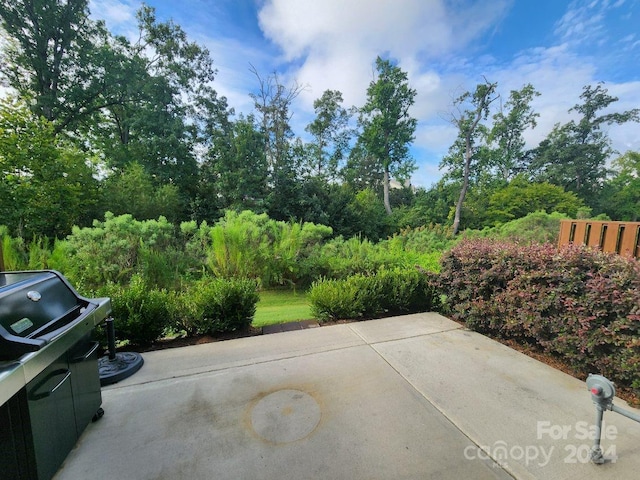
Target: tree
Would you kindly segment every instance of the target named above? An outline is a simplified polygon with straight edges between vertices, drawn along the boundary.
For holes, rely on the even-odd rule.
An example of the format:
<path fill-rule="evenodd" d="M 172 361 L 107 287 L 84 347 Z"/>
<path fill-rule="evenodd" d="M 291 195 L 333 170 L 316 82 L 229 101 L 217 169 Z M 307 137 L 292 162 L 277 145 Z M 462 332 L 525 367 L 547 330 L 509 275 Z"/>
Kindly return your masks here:
<path fill-rule="evenodd" d="M 362 140 L 361 136 L 359 136 L 354 146 L 350 151 L 346 164 L 340 171 L 340 177 L 355 190 L 360 191 L 368 188 L 381 194 L 383 189 L 382 185 L 384 176 L 383 167 L 373 155 L 368 151 Z"/>
<path fill-rule="evenodd" d="M 294 217 L 299 203 L 301 189 L 299 183 L 299 164 L 300 158 L 294 154 L 293 132 L 290 125 L 291 115 L 291 104 L 302 91 L 304 87 L 295 82 L 290 86 L 282 85 L 277 72 L 263 78 L 252 65 L 251 72 L 256 76 L 259 86 L 257 93 L 250 93 L 251 97 L 254 101 L 257 122 L 264 139 L 264 148 L 268 169 L 268 181 L 269 193 L 267 199 L 267 211 L 270 217 L 279 220 L 288 220 Z"/>
<path fill-rule="evenodd" d="M 212 143 L 202 167 L 202 180 L 210 186 L 208 202 L 216 203 L 219 209 L 251 210 L 257 213 L 264 213 L 267 192 L 267 176 L 268 172 L 267 163 L 264 147 L 264 137 L 258 129 L 254 116 L 245 117 L 241 116 L 236 122 L 230 123 L 227 131 L 219 131 L 213 139 Z"/>
<path fill-rule="evenodd" d="M 152 177 L 138 162 L 132 162 L 123 169 L 113 172 L 104 182 L 104 203 L 105 211 L 109 211 L 116 216 L 129 214 L 137 220 L 146 220 L 155 219 L 162 216 L 173 222 L 177 222 L 181 208 L 177 186 L 166 184 L 159 187 L 154 186 Z"/>
<path fill-rule="evenodd" d="M 615 220 L 626 221 L 636 221 L 640 220 L 640 152 L 629 151 L 612 162 L 612 177 L 606 181 L 603 193 L 600 197 L 601 204 L 599 209 Z"/>
<path fill-rule="evenodd" d="M 290 124 L 292 114 L 290 110 L 292 103 L 302 91 L 304 87 L 295 82 L 289 87 L 282 84 L 277 73 L 273 73 L 264 79 L 252 65 L 250 71 L 256 76 L 259 86 L 258 92 L 249 94 L 253 100 L 258 122 L 265 137 L 265 152 L 270 169 L 275 172 L 280 166 L 286 166 L 290 158 L 291 141 L 293 137 L 293 133 Z"/>
<path fill-rule="evenodd" d="M 383 175 L 383 196 L 385 209 L 389 216 L 392 212 L 389 198 L 390 179 L 392 175 L 401 181 L 406 180 L 415 169 L 415 163 L 409 154 L 409 145 L 413 140 L 418 121 L 410 116 L 409 109 L 414 102 L 417 91 L 409 87 L 407 74 L 389 61 L 378 57 L 376 61 L 376 69 L 379 77 L 372 81 L 367 90 L 367 102 L 360 110 L 359 122 L 362 128 L 362 132 L 359 139 L 366 152 L 378 163 Z"/>
<path fill-rule="evenodd" d="M 62 138 L 56 137 L 54 123 L 31 113 L 26 105 L 5 99 L 0 105 L 0 193 L 2 200 L 0 204 L 0 219 L 14 234 L 29 238 L 35 235 L 62 237 L 70 233 L 73 225 L 89 223 L 94 215 L 98 199 L 98 183 L 93 176 L 93 171 L 87 163 L 84 155 Z"/>
<path fill-rule="evenodd" d="M 0 70 L 10 86 L 18 92 L 21 98 L 27 100 L 35 113 L 54 123 L 55 132 L 74 127 L 83 119 L 102 109 L 119 101 L 122 84 L 118 80 L 118 76 L 112 76 L 111 71 L 122 71 L 116 57 L 110 54 L 109 35 L 103 23 L 89 20 L 88 0 L 0 0 L 0 23 L 6 35 Z"/>
<path fill-rule="evenodd" d="M 215 74 L 208 51 L 187 39 L 185 32 L 173 22 L 158 22 L 153 8 L 143 5 L 137 13 L 139 38 L 135 41 L 109 34 L 103 22 L 90 20 L 87 0 L 20 0 L 14 1 L 0 0 L 0 19 L 6 35 L 6 46 L 0 68 L 7 81 L 32 108 L 34 112 L 53 122 L 56 133 L 66 132 L 84 149 L 89 149 L 105 161 L 109 168 L 124 169 L 131 162 L 139 162 L 152 177 L 155 187 L 169 184 L 179 187 L 184 212 L 194 197 L 198 167 L 196 156 L 199 128 L 213 107 L 226 109 L 225 98 L 218 99 L 212 84 Z"/>
<path fill-rule="evenodd" d="M 484 213 L 483 225 L 495 225 L 523 217 L 532 212 L 540 211 L 564 213 L 570 217 L 575 218 L 579 209 L 584 208 L 584 203 L 572 192 L 565 192 L 561 187 L 547 183 L 531 183 L 523 175 L 519 175 L 506 186 L 493 192 L 488 199 L 488 207 Z"/>
<path fill-rule="evenodd" d="M 604 126 L 640 120 L 640 109 L 634 109 L 619 113 L 597 114 L 602 110 L 607 108 L 619 99 L 610 95 L 600 82 L 595 88 L 588 85 L 584 87 L 581 95 L 582 103 L 576 105 L 569 111 L 578 113 L 580 117 L 578 121 L 573 120 L 563 125 L 557 124 L 549 135 L 533 152 L 533 157 L 530 166 L 535 179 L 552 183 L 578 194 L 588 205 L 593 206 L 595 201 L 607 175 L 606 160 L 614 153 L 607 133 L 602 130 Z"/>
<path fill-rule="evenodd" d="M 139 36 L 133 43 L 123 38 L 117 38 L 115 44 L 124 63 L 122 75 L 127 81 L 120 102 L 102 110 L 89 127 L 99 149 L 105 153 L 108 166 L 123 169 L 131 162 L 139 162 L 152 177 L 156 186 L 171 184 L 179 188 L 184 207 L 195 198 L 198 172 L 196 144 L 203 141 L 203 128 L 208 128 L 213 120 L 219 121 L 221 115 L 227 115 L 226 98 L 219 98 L 211 85 L 216 73 L 207 49 L 189 41 L 181 27 L 171 22 L 158 22 L 153 8 L 143 5 L 137 13 Z"/>
<path fill-rule="evenodd" d="M 451 164 L 462 166 L 462 184 L 459 196 L 457 201 L 452 229 L 454 236 L 459 231 L 462 206 L 469 186 L 469 178 L 471 174 L 473 160 L 478 158 L 478 147 L 476 143 L 480 133 L 486 134 L 486 129 L 482 128 L 480 122 L 488 117 L 490 105 L 498 98 L 495 93 L 498 83 L 490 83 L 485 79 L 484 83 L 478 84 L 474 92 L 465 92 L 454 101 L 454 108 L 458 111 L 452 114 L 451 121 L 458 129 L 458 137 L 453 147 L 453 152 L 450 148 L 450 155 L 441 161 L 441 166 Z"/>
<path fill-rule="evenodd" d="M 375 193 L 370 189 L 365 189 L 358 192 L 352 202 L 348 205 L 348 209 L 353 219 L 349 236 L 353 236 L 358 235 L 366 238 L 373 242 L 375 242 L 386 236 L 389 216 L 383 207 L 379 202 Z"/>
<path fill-rule="evenodd" d="M 536 119 L 540 115 L 532 110 L 530 104 L 534 97 L 540 95 L 530 83 L 519 90 L 512 90 L 507 101 L 493 117 L 493 125 L 489 131 L 488 141 L 493 151 L 494 162 L 491 168 L 496 168 L 501 178 L 507 181 L 513 178 L 518 172 L 523 170 L 523 165 L 526 154 L 524 148 L 526 144 L 522 133 L 529 128 L 536 128 Z"/>
<path fill-rule="evenodd" d="M 320 98 L 314 101 L 314 106 L 316 117 L 305 129 L 314 139 L 311 145 L 310 171 L 319 176 L 323 176 L 329 179 L 335 179 L 340 163 L 344 159 L 351 135 L 348 126 L 350 114 L 342 105 L 343 100 L 341 91 L 326 90 Z"/>

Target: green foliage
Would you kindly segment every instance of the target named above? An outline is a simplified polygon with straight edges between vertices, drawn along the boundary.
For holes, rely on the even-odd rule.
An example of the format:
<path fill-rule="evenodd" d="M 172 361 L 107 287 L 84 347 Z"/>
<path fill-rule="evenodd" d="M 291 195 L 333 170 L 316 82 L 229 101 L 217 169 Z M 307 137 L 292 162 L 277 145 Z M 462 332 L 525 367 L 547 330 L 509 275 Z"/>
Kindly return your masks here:
<path fill-rule="evenodd" d="M 23 239 L 21 238 L 13 238 L 9 235 L 7 226 L 0 225 L 0 247 L 5 270 L 21 270 L 27 268 L 28 260 Z"/>
<path fill-rule="evenodd" d="M 524 217 L 493 227 L 488 227 L 481 230 L 468 230 L 464 231 L 462 236 L 465 238 L 488 238 L 514 241 L 525 244 L 550 242 L 551 243 L 557 243 L 560 226 L 560 221 L 566 219 L 571 218 L 564 214 L 556 212 L 549 214 L 543 211 L 530 213 Z"/>
<path fill-rule="evenodd" d="M 535 179 L 552 183 L 574 192 L 589 206 L 594 206 L 607 173 L 606 160 L 613 152 L 608 135 L 602 128 L 607 125 L 620 124 L 640 121 L 640 109 L 633 109 L 629 111 L 599 114 L 603 110 L 611 112 L 611 106 L 619 99 L 608 94 L 607 89 L 600 83 L 594 87 L 587 85 L 580 96 L 582 103 L 576 105 L 570 110 L 579 113 L 579 121 L 572 120 L 564 125 L 556 125 L 550 134 L 533 152 L 533 157 L 529 168 Z"/>
<path fill-rule="evenodd" d="M 491 83 L 485 79 L 484 83 L 478 84 L 474 92 L 466 91 L 454 101 L 454 106 L 458 110 L 458 114 L 452 114 L 452 123 L 458 128 L 458 137 L 450 148 L 447 156 L 442 159 L 440 166 L 449 166 L 456 177 L 462 181 L 458 198 L 456 202 L 454 217 L 452 227 L 454 235 L 458 233 L 460 226 L 462 209 L 472 176 L 479 177 L 491 162 L 492 158 L 488 149 L 482 142 L 488 133 L 487 127 L 481 123 L 488 117 L 490 105 L 498 98 L 496 93 L 497 83 Z"/>
<path fill-rule="evenodd" d="M 577 246 L 557 250 L 552 244 L 534 244 L 524 247 L 514 243 L 482 240 L 462 241 L 443 256 L 439 282 L 453 317 L 466 322 L 469 328 L 534 345 L 546 352 L 559 355 L 581 373 L 598 372 L 624 386 L 638 388 L 633 383 L 640 376 L 640 309 L 640 261 Z"/>
<path fill-rule="evenodd" d="M 97 203 L 97 182 L 93 177 L 93 171 L 86 163 L 86 156 L 55 135 L 53 123 L 31 114 L 24 104 L 3 99 L 0 103 L 0 194 L 3 200 L 0 206 L 0 217 L 13 235 L 29 238 L 33 236 L 61 237 L 69 233 L 73 225 L 85 223 Z"/>
<path fill-rule="evenodd" d="M 411 117 L 408 112 L 410 107 L 414 102 L 417 91 L 409 87 L 407 73 L 389 61 L 378 57 L 376 61 L 377 79 L 371 82 L 367 90 L 367 103 L 361 108 L 359 122 L 362 127 L 362 131 L 359 140 L 363 148 L 377 163 L 383 175 L 384 197 L 384 204 L 387 214 L 392 214 L 389 198 L 389 183 L 392 176 L 402 181 L 406 179 L 416 167 L 414 162 L 409 153 L 409 144 L 413 141 L 417 123 L 417 119 Z"/>
<path fill-rule="evenodd" d="M 604 211 L 613 219 L 623 221 L 638 221 L 640 218 L 640 152 L 629 151 L 613 161 L 612 165 L 613 169 L 611 178 L 606 182 L 603 190 L 603 194 L 600 199 L 600 209 Z"/>
<path fill-rule="evenodd" d="M 383 237 L 387 229 L 387 216 L 385 212 L 384 207 L 375 193 L 372 189 L 367 188 L 357 193 L 352 201 L 347 208 L 351 212 L 354 222 L 351 226 L 351 235 L 359 235 L 374 241 L 376 241 Z"/>
<path fill-rule="evenodd" d="M 235 279 L 231 280 L 217 279 L 205 276 L 199 280 L 189 284 L 183 291 L 172 296 L 172 314 L 175 329 L 186 331 L 187 335 L 210 334 L 242 330 L 246 330 L 251 324 L 259 297 L 256 282 L 248 279 Z"/>
<path fill-rule="evenodd" d="M 73 233 L 67 238 L 65 247 L 57 245 L 59 249 L 63 248 L 69 255 L 65 263 L 64 274 L 79 288 L 96 289 L 107 283 L 117 283 L 126 284 L 134 274 L 145 274 L 145 280 L 152 285 L 167 286 L 163 281 L 175 280 L 175 275 L 167 271 L 159 272 L 159 268 L 175 272 L 180 270 L 176 264 L 181 259 L 173 245 L 174 227 L 163 216 L 156 220 L 137 221 L 129 215 L 115 216 L 107 211 L 104 222 L 95 220 L 92 228 L 73 227 Z"/>
<path fill-rule="evenodd" d="M 247 278 L 260 279 L 264 286 L 288 285 L 293 286 L 310 283 L 310 263 L 322 240 L 331 234 L 331 229 L 325 226 L 308 223 L 301 224 L 271 220 L 264 214 L 258 215 L 250 211 L 239 212 L 227 211 L 226 216 L 210 229 L 211 243 L 207 250 L 207 265 L 214 275 L 224 278 Z"/>
<path fill-rule="evenodd" d="M 127 214 L 138 220 L 145 220 L 157 218 L 163 216 L 172 222 L 176 221 L 179 215 L 180 207 L 180 200 L 177 187 L 169 184 L 158 187 L 154 186 L 152 176 L 144 170 L 143 166 L 136 162 L 132 162 L 121 171 L 112 173 L 104 182 L 103 197 L 105 203 L 113 214 L 117 216 Z"/>
<path fill-rule="evenodd" d="M 42 237 L 38 238 L 34 237 L 28 246 L 29 253 L 28 270 L 41 270 L 49 268 L 49 258 L 51 254 L 51 251 L 49 247 L 49 239 L 46 237 Z"/>
<path fill-rule="evenodd" d="M 573 192 L 565 192 L 562 187 L 546 183 L 530 183 L 522 176 L 518 176 L 503 188 L 495 190 L 489 197 L 489 203 L 485 219 L 483 223 L 487 225 L 498 224 L 523 217 L 532 212 L 540 211 L 559 212 L 572 218 L 576 217 L 578 210 L 584 207 L 583 201 Z"/>
<path fill-rule="evenodd" d="M 311 311 L 314 317 L 322 321 L 326 321 L 342 319 L 361 319 L 367 309 L 374 310 L 374 305 L 368 305 L 367 301 L 371 298 L 368 293 L 372 288 L 372 277 L 361 275 L 354 275 L 342 280 L 321 280 L 314 282 L 308 295 L 311 303 Z"/>
<path fill-rule="evenodd" d="M 153 342 L 159 339 L 171 325 L 170 300 L 170 294 L 164 289 L 156 289 L 151 286 L 140 275 L 134 274 L 128 284 L 123 285 L 110 282 L 97 290 L 97 295 L 111 298 L 113 318 L 115 322 L 116 336 L 119 341 L 128 340 L 134 344 L 145 345 Z"/>
<path fill-rule="evenodd" d="M 502 109 L 492 117 L 494 121 L 487 139 L 491 150 L 490 154 L 491 160 L 489 166 L 496 170 L 499 176 L 506 180 L 512 178 L 521 167 L 526 154 L 524 148 L 526 143 L 523 134 L 529 128 L 535 128 L 539 114 L 534 112 L 530 104 L 534 98 L 540 95 L 531 84 L 526 84 L 519 90 L 512 90 Z"/>
<path fill-rule="evenodd" d="M 2 63 L 2 72 L 9 83 L 23 98 L 31 100 L 33 110 L 37 115 L 65 126 L 72 124 L 80 117 L 107 104 L 105 97 L 117 93 L 111 84 L 105 85 L 105 77 L 98 74 L 114 68 L 100 47 L 105 47 L 107 33 L 104 24 L 89 19 L 88 0 L 34 2 L 29 0 L 16 0 L 0 2 L 0 21 L 3 29 L 12 41 L 8 43 Z"/>
<path fill-rule="evenodd" d="M 439 308 L 439 298 L 432 274 L 426 275 L 415 269 L 383 269 L 371 276 L 359 274 L 350 276 L 342 280 L 330 280 L 326 279 L 315 281 L 308 295 L 314 316 L 322 321 L 345 319 L 357 319 L 419 312 Z"/>
<path fill-rule="evenodd" d="M 217 209 L 250 210 L 260 213 L 264 211 L 268 188 L 267 184 L 268 174 L 267 158 L 265 154 L 265 136 L 259 131 L 254 116 L 241 117 L 233 123 L 225 119 L 219 128 L 212 128 L 212 145 L 209 149 L 206 159 L 201 169 L 201 173 L 203 180 L 199 194 L 203 202 L 210 203 L 214 198 Z"/>
<path fill-rule="evenodd" d="M 383 269 L 375 275 L 376 286 L 375 291 L 379 304 L 386 315 L 404 314 L 438 309 L 440 300 L 438 292 L 434 285 L 435 277 L 432 273 L 420 271 L 416 269 L 399 269 L 391 270 Z"/>
<path fill-rule="evenodd" d="M 384 268 L 392 269 L 397 267 L 404 268 L 412 268 L 416 265 L 425 270 L 434 272 L 440 268 L 438 263 L 443 247 L 449 245 L 453 241 L 446 228 L 437 226 L 414 229 L 406 229 L 390 238 L 377 243 L 372 242 L 366 238 L 352 237 L 346 240 L 340 237 L 328 241 L 322 246 L 319 256 L 314 260 L 315 278 L 322 277 L 334 279 L 344 279 L 355 274 L 371 275 Z"/>
<path fill-rule="evenodd" d="M 310 174 L 329 179 L 335 179 L 341 162 L 345 156 L 345 152 L 348 148 L 351 133 L 348 127 L 350 114 L 342 105 L 343 100 L 341 91 L 326 90 L 321 97 L 315 100 L 313 105 L 317 117 L 304 129 L 312 135 L 314 140 L 311 144 L 311 154 L 306 166 Z"/>

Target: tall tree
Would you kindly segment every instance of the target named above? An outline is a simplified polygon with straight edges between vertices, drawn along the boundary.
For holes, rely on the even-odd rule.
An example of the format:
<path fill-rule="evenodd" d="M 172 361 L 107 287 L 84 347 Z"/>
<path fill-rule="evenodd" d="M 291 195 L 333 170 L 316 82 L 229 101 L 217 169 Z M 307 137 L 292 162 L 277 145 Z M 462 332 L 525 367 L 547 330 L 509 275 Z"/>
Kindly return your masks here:
<path fill-rule="evenodd" d="M 489 133 L 488 141 L 493 151 L 494 163 L 492 167 L 496 169 L 501 178 L 507 181 L 511 179 L 522 170 L 526 155 L 524 133 L 527 129 L 536 127 L 536 119 L 540 115 L 532 110 L 531 103 L 534 98 L 540 95 L 531 84 L 527 84 L 519 90 L 512 90 L 507 101 L 493 117 L 493 125 Z"/>
<path fill-rule="evenodd" d="M 268 185 L 270 190 L 267 200 L 267 211 L 272 218 L 280 220 L 288 220 L 294 217 L 300 200 L 301 188 L 299 184 L 299 164 L 300 158 L 294 154 L 294 136 L 290 123 L 292 115 L 291 108 L 292 103 L 303 90 L 303 86 L 295 82 L 289 86 L 284 85 L 276 72 L 263 78 L 252 65 L 251 70 L 258 80 L 258 91 L 249 95 L 253 98 L 257 121 L 264 139 L 264 150 L 268 167 Z"/>
<path fill-rule="evenodd" d="M 360 135 L 358 135 L 356 143 L 350 151 L 345 165 L 340 171 L 340 177 L 357 192 L 368 188 L 381 195 L 384 175 L 382 166 L 378 160 L 367 149 Z"/>
<path fill-rule="evenodd" d="M 185 32 L 173 22 L 158 22 L 153 8 L 143 5 L 137 13 L 139 36 L 135 41 L 110 35 L 102 22 L 89 19 L 88 0 L 0 0 L 0 20 L 7 38 L 0 69 L 8 82 L 31 105 L 34 112 L 52 121 L 56 132 L 72 133 L 84 148 L 92 148 L 111 168 L 124 169 L 131 162 L 139 162 L 152 177 L 156 187 L 167 184 L 178 186 L 185 209 L 194 196 L 198 167 L 196 157 L 199 126 L 205 124 L 201 120 L 202 106 L 226 102 L 218 97 L 211 85 L 215 74 L 208 51 L 187 39 Z"/>
<path fill-rule="evenodd" d="M 62 137 L 56 135 L 53 123 L 32 113 L 23 103 L 4 100 L 0 103 L 0 198 L 0 222 L 10 228 L 12 233 L 27 238 L 37 235 L 52 237 L 62 237 L 69 234 L 73 225 L 87 225 L 91 220 L 98 201 L 98 182 L 94 179 L 92 170 L 85 160 L 85 156 Z"/>
<path fill-rule="evenodd" d="M 620 124 L 640 120 L 640 109 L 634 109 L 623 112 L 599 114 L 599 112 L 609 107 L 619 99 L 610 95 L 601 82 L 594 87 L 587 85 L 580 96 L 582 103 L 575 105 L 569 112 L 576 112 L 580 117 L 578 121 L 573 120 L 563 125 L 557 124 L 549 135 L 534 151 L 530 167 L 537 179 L 553 183 L 578 194 L 588 205 L 593 206 L 607 174 L 606 161 L 614 152 L 609 138 L 603 127 L 607 125 Z"/>
<path fill-rule="evenodd" d="M 53 122 L 56 132 L 72 128 L 83 119 L 97 111 L 119 101 L 122 85 L 115 76 L 106 81 L 114 70 L 121 71 L 116 58 L 110 54 L 110 37 L 103 22 L 95 22 L 89 19 L 88 0 L 0 0 L 0 20 L 2 28 L 6 35 L 0 68 L 2 74 L 23 99 L 27 99 L 34 112 Z"/>
<path fill-rule="evenodd" d="M 180 203 L 177 186 L 166 184 L 159 187 L 153 183 L 153 178 L 138 162 L 132 162 L 123 169 L 114 172 L 103 181 L 103 199 L 105 210 L 115 215 L 131 214 L 136 220 L 143 220 L 156 219 L 161 215 L 175 223 L 180 217 Z"/>
<path fill-rule="evenodd" d="M 417 120 L 409 115 L 409 109 L 415 100 L 416 91 L 409 86 L 407 74 L 389 61 L 378 57 L 376 61 L 377 78 L 372 81 L 367 90 L 367 102 L 360 110 L 359 122 L 362 128 L 362 132 L 359 139 L 365 149 L 380 165 L 383 175 L 383 196 L 385 209 L 388 215 L 392 213 L 389 197 L 390 180 L 392 175 L 402 181 L 407 179 L 415 169 L 415 163 L 409 154 L 409 146 L 413 140 L 417 124 Z"/>
<path fill-rule="evenodd" d="M 629 151 L 612 162 L 612 176 L 606 181 L 603 193 L 600 197 L 600 201 L 599 210 L 604 212 L 610 216 L 613 220 L 628 221 L 640 221 L 640 152 Z"/>
<path fill-rule="evenodd" d="M 137 13 L 139 35 L 136 41 L 130 42 L 122 38 L 116 38 L 118 50 L 126 65 L 122 75 L 128 79 L 126 88 L 119 103 L 101 111 L 101 115 L 91 126 L 96 131 L 95 136 L 110 166 L 123 169 L 131 162 L 139 162 L 155 180 L 156 185 L 171 184 L 178 186 L 185 206 L 195 198 L 198 170 L 196 155 L 196 144 L 202 140 L 201 126 L 207 126 L 227 110 L 226 99 L 218 97 L 212 85 L 216 73 L 207 49 L 189 41 L 183 29 L 171 21 L 158 22 L 153 8 L 143 5 Z"/>
<path fill-rule="evenodd" d="M 345 157 L 345 153 L 348 148 L 350 136 L 349 124 L 350 114 L 342 105 L 343 99 L 341 92 L 334 90 L 326 90 L 321 97 L 315 100 L 313 105 L 317 116 L 305 129 L 314 137 L 311 146 L 311 154 L 309 159 L 310 169 L 315 175 L 332 179 L 336 177 L 340 163 Z"/>
<path fill-rule="evenodd" d="M 486 135 L 486 129 L 480 122 L 488 118 L 490 105 L 498 98 L 496 93 L 497 83 L 491 83 L 485 79 L 484 83 L 478 84 L 474 92 L 465 92 L 454 101 L 454 109 L 457 111 L 451 114 L 451 122 L 458 128 L 458 138 L 450 150 L 450 155 L 444 158 L 440 165 L 456 165 L 462 169 L 462 183 L 459 196 L 456 205 L 452 228 L 454 236 L 459 230 L 462 208 L 469 185 L 469 180 L 472 170 L 472 164 L 474 159 L 482 158 L 477 141 L 480 134 Z"/>
<path fill-rule="evenodd" d="M 270 169 L 275 171 L 281 166 L 285 166 L 290 159 L 293 134 L 290 124 L 292 115 L 291 104 L 299 95 L 303 91 L 304 87 L 296 82 L 289 86 L 282 84 L 277 72 L 263 78 L 252 65 L 250 70 L 256 77 L 258 81 L 258 93 L 251 93 L 258 122 L 265 137 L 265 151 Z"/>
<path fill-rule="evenodd" d="M 259 214 L 264 212 L 267 193 L 267 163 L 264 148 L 264 137 L 257 126 L 254 116 L 241 117 L 236 121 L 231 123 L 228 131 L 222 132 L 215 136 L 202 167 L 202 180 L 209 184 L 211 197 L 208 201 L 216 203 L 220 209 L 252 210 Z"/>

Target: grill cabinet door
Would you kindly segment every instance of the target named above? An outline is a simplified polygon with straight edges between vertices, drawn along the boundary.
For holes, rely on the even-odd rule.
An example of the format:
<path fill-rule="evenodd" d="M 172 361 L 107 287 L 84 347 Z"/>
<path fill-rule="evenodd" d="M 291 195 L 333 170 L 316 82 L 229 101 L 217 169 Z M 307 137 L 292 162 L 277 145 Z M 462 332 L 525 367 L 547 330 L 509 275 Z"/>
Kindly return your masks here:
<path fill-rule="evenodd" d="M 72 373 L 72 386 L 75 414 L 75 420 L 78 439 L 90 422 L 102 404 L 100 379 L 98 369 L 98 350 L 99 346 L 98 342 L 91 342 L 89 334 L 79 341 L 69 354 L 69 367 Z"/>
<path fill-rule="evenodd" d="M 39 480 L 51 479 L 75 444 L 77 437 L 71 383 L 71 374 L 68 365 L 66 353 L 48 367 L 27 385 L 28 405 L 35 458 Z"/>

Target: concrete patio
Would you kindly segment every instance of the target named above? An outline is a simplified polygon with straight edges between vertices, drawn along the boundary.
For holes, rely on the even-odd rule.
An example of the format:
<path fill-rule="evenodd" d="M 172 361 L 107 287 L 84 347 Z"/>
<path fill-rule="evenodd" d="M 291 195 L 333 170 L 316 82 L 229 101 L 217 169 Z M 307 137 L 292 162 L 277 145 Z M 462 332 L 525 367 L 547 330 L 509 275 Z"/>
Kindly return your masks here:
<path fill-rule="evenodd" d="M 146 353 L 144 367 L 131 378 L 103 389 L 104 418 L 88 427 L 54 480 L 145 479 L 453 479 L 515 478 L 520 479 L 636 479 L 640 471 L 640 424 L 612 412 L 606 412 L 602 448 L 611 461 L 597 467 L 588 461 L 595 410 L 585 383 L 474 332 L 433 312 L 273 334 Z M 622 400 L 613 403 L 629 409 Z"/>

